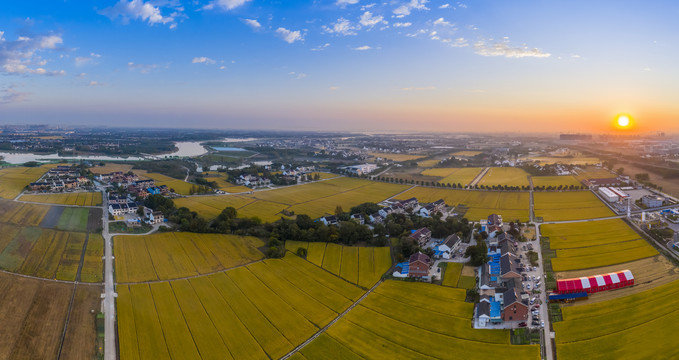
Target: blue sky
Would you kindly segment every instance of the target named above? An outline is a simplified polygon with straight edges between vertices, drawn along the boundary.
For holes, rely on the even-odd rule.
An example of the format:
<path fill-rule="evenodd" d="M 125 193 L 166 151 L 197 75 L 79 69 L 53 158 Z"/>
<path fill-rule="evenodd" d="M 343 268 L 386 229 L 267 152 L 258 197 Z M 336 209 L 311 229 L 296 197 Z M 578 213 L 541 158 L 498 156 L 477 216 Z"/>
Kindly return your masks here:
<path fill-rule="evenodd" d="M 5 4 L 0 19 L 0 123 L 50 123 L 119 126 L 145 126 L 376 131 L 608 131 L 614 114 L 625 111 L 635 116 L 639 131 L 678 131 L 677 78 L 679 4 L 671 2 L 609 1 L 453 1 L 397 0 L 381 2 L 362 0 L 303 1 L 215 0 L 141 0 L 71 1 L 23 1 Z"/>

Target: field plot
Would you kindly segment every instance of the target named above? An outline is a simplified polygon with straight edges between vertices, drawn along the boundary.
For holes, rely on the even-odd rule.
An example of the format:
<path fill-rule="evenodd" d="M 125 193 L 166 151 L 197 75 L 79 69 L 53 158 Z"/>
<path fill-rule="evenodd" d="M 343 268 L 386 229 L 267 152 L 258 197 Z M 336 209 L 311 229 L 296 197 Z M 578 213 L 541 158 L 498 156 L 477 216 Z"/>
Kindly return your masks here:
<path fill-rule="evenodd" d="M 332 273 L 341 277 L 350 282 L 365 288 L 371 288 L 392 265 L 391 256 L 389 247 L 356 247 L 344 246 L 332 243 L 318 242 L 312 242 L 286 241 L 286 248 L 295 254 L 299 247 L 308 248 L 307 260 L 315 265 L 320 266 Z"/>
<path fill-rule="evenodd" d="M 430 159 L 428 160 L 418 161 L 417 164 L 418 167 L 426 168 L 430 168 L 437 165 L 441 160 L 434 159 Z"/>
<path fill-rule="evenodd" d="M 243 267 L 198 278 L 148 284 L 118 285 L 118 328 L 121 359 L 172 358 L 258 359 L 279 358 L 309 337 L 347 308 L 363 293 L 361 289 L 310 264 L 291 254 L 282 259 L 270 259 Z"/>
<path fill-rule="evenodd" d="M 244 237 L 232 235 L 181 233 L 159 233 L 145 236 L 114 236 L 115 263 L 117 272 L 117 282 L 124 283 L 174 279 L 202 274 L 207 274 L 219 271 L 261 259 L 263 255 L 257 248 L 265 245 L 260 239 L 252 237 Z"/>
<path fill-rule="evenodd" d="M 556 250 L 556 257 L 551 259 L 552 269 L 556 272 L 592 268 L 624 263 L 657 255 L 657 251 L 620 219 L 578 223 L 542 225 L 543 236 L 549 237 L 551 250 Z M 591 273 L 595 275 L 599 273 Z"/>
<path fill-rule="evenodd" d="M 231 206 L 237 209 L 240 217 L 258 217 L 265 222 L 274 222 L 284 215 L 280 213 L 286 209 L 297 214 L 307 214 L 313 218 L 333 213 L 338 204 L 348 211 L 352 207 L 365 202 L 377 202 L 382 201 L 408 188 L 403 185 L 380 183 L 365 180 L 343 177 L 339 177 L 329 180 L 271 190 L 257 191 L 250 195 L 208 196 L 197 196 L 177 199 L 175 202 L 179 207 L 184 206 L 198 213 L 208 219 L 214 218 L 226 207 Z"/>
<path fill-rule="evenodd" d="M 484 168 L 435 168 L 433 169 L 428 169 L 423 171 L 421 175 L 442 177 L 438 182 L 444 184 L 458 184 L 465 186 L 472 182 L 472 181 Z"/>
<path fill-rule="evenodd" d="M 679 357 L 679 350 L 671 335 L 679 322 L 679 312 L 676 306 L 679 301 L 679 282 L 675 281 L 649 290 L 603 302 L 569 307 L 562 309 L 563 321 L 554 323 L 557 355 L 559 359 L 671 359 Z"/>
<path fill-rule="evenodd" d="M 65 207 L 56 226 L 56 228 L 60 230 L 71 231 L 78 231 L 83 232 L 87 230 L 89 211 L 89 209 L 85 208 L 81 208 Z"/>
<path fill-rule="evenodd" d="M 472 221 L 477 221 L 491 214 L 496 213 L 501 215 L 508 221 L 518 219 L 522 221 L 527 221 L 529 217 L 529 204 L 530 200 L 528 192 L 475 191 L 420 187 L 416 187 L 396 196 L 397 200 L 404 200 L 415 196 L 421 202 L 432 202 L 442 198 L 448 206 L 456 206 L 463 205 L 468 208 L 465 217 Z"/>
<path fill-rule="evenodd" d="M 142 170 L 136 170 L 135 172 L 141 177 L 146 177 L 154 180 L 157 185 L 165 185 L 172 190 L 178 194 L 183 195 L 189 195 L 192 187 L 197 185 L 190 183 L 177 179 L 158 173 L 147 172 Z"/>
<path fill-rule="evenodd" d="M 0 200 L 0 222 L 21 225 L 32 226 L 36 226 L 40 224 L 47 213 L 50 209 L 50 206 L 44 205 L 12 202 L 10 201 Z"/>
<path fill-rule="evenodd" d="M 416 160 L 424 157 L 424 155 L 414 155 L 404 154 L 384 153 L 372 152 L 368 154 L 374 157 L 379 158 L 386 159 L 398 162 L 408 161 L 412 160 Z"/>
<path fill-rule="evenodd" d="M 493 167 L 487 172 L 479 182 L 479 185 L 490 186 L 498 185 L 503 186 L 503 185 L 514 186 L 529 186 L 528 177 L 529 174 L 520 168 L 508 167 Z"/>
<path fill-rule="evenodd" d="M 529 157 L 523 158 L 523 160 L 534 161 L 538 162 L 541 165 L 555 164 L 576 165 L 592 165 L 600 163 L 602 161 L 598 158 L 594 157 L 585 157 L 581 156 L 571 157 L 544 156 L 543 156 L 539 156 L 535 157 Z"/>
<path fill-rule="evenodd" d="M 49 166 L 43 166 L 39 167 L 16 167 L 0 169 L 0 198 L 13 199 L 23 191 L 25 187 L 39 179 L 49 168 Z"/>
<path fill-rule="evenodd" d="M 94 234 L 90 233 L 89 235 L 81 272 L 81 277 L 80 281 L 85 282 L 103 282 L 103 269 L 102 265 L 103 263 L 102 258 L 104 254 L 103 248 L 104 244 L 103 237 L 99 234 Z"/>
<path fill-rule="evenodd" d="M 572 186 L 577 187 L 582 185 L 575 177 L 571 176 L 533 176 L 532 180 L 534 187 L 550 187 L 548 186 L 557 187 L 561 186 L 566 187 Z"/>
<path fill-rule="evenodd" d="M 96 336 L 95 317 L 101 306 L 101 301 L 100 296 L 103 291 L 102 287 L 94 286 L 86 286 L 78 285 L 71 313 L 62 351 L 62 358 L 67 359 L 75 359 L 86 360 L 93 359 L 95 355 L 95 344 Z"/>
<path fill-rule="evenodd" d="M 542 217 L 544 221 L 559 221 L 598 218 L 606 217 L 615 215 L 602 201 L 589 191 L 570 191 L 568 192 L 538 192 L 534 193 L 534 209 L 536 217 Z"/>
<path fill-rule="evenodd" d="M 482 153 L 481 151 L 459 151 L 452 154 L 453 156 L 464 157 L 471 157 L 476 156 Z"/>
<path fill-rule="evenodd" d="M 217 183 L 219 187 L 219 189 L 230 193 L 235 193 L 248 192 L 253 189 L 244 186 L 232 184 L 232 183 L 228 181 L 228 175 L 224 173 L 214 172 L 210 172 L 205 178 L 206 180 L 211 182 L 213 181 Z"/>
<path fill-rule="evenodd" d="M 91 206 L 97 206 L 102 204 L 102 194 L 99 192 L 79 192 L 77 193 L 47 194 L 32 194 L 22 195 L 19 200 L 22 201 L 42 203 L 66 205 Z"/>
<path fill-rule="evenodd" d="M 463 267 L 462 263 L 451 262 L 447 262 L 445 272 L 443 278 L 442 285 L 452 287 L 458 287 L 458 284 Z"/>
<path fill-rule="evenodd" d="M 114 172 L 122 172 L 126 173 L 132 170 L 133 165 L 131 164 L 104 163 L 104 166 L 94 166 L 89 168 L 90 171 L 95 174 L 104 174 Z"/>
<path fill-rule="evenodd" d="M 465 290 L 444 287 L 428 284 L 397 281 L 392 280 L 383 283 L 361 303 L 328 329 L 327 335 L 315 340 L 301 350 L 302 355 L 314 359 L 328 349 L 335 349 L 342 354 L 339 358 L 394 359 L 415 359 L 436 358 L 440 359 L 461 358 L 475 359 L 489 357 L 504 359 L 540 359 L 539 346 L 510 346 L 509 330 L 476 330 L 471 328 L 471 319 L 473 311 L 473 304 L 464 302 Z M 421 334 L 413 337 L 409 334 Z"/>
<path fill-rule="evenodd" d="M 577 171 L 576 179 L 581 180 L 589 179 L 612 178 L 616 177 L 616 175 L 607 170 L 603 168 L 599 168 L 591 166 L 585 167 Z"/>
<path fill-rule="evenodd" d="M 31 279 L 0 273 L 0 321 L 3 325 L 0 329 L 0 359 L 56 359 L 65 322 L 70 299 L 73 289 L 73 285 Z M 94 348 L 95 337 L 85 334 L 77 340 L 80 346 Z M 94 328 L 94 322 L 89 324 Z"/>

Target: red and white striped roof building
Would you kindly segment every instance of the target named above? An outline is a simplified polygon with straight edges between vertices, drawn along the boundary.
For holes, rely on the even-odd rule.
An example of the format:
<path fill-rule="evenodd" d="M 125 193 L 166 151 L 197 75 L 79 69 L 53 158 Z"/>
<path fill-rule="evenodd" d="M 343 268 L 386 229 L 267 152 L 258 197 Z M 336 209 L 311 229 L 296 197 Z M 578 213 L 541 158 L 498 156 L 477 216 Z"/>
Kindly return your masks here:
<path fill-rule="evenodd" d="M 634 278 L 630 270 L 625 270 L 617 272 L 586 277 L 567 279 L 557 281 L 557 288 L 556 292 L 562 294 L 583 292 L 592 293 L 634 285 Z"/>

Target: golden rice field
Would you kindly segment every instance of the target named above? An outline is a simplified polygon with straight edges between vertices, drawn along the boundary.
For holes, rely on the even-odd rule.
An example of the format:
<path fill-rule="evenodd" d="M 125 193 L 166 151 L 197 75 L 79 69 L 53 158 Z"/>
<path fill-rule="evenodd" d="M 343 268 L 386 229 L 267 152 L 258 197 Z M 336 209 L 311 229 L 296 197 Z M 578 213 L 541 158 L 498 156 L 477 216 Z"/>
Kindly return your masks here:
<path fill-rule="evenodd" d="M 584 157 L 580 156 L 572 157 L 543 156 L 538 156 L 536 157 L 530 157 L 522 158 L 522 160 L 535 161 L 542 165 L 554 164 L 575 165 L 587 165 L 600 163 L 602 161 L 596 157 Z"/>
<path fill-rule="evenodd" d="M 447 262 L 445 271 L 443 274 L 442 285 L 452 287 L 460 287 L 459 284 L 460 276 L 462 272 L 463 267 L 463 263 L 451 262 Z"/>
<path fill-rule="evenodd" d="M 292 211 L 296 214 L 306 214 L 313 218 L 334 213 L 336 206 L 342 206 L 346 211 L 352 207 L 365 202 L 380 202 L 408 188 L 404 185 L 378 183 L 372 181 L 343 177 L 301 185 L 292 186 L 269 190 L 257 191 L 250 195 L 206 196 L 198 196 L 176 199 L 175 202 L 178 207 L 186 207 L 210 220 L 215 217 L 226 207 L 231 206 L 237 209 L 240 217 L 258 217 L 265 222 L 272 222 L 280 219 L 282 210 Z"/>
<path fill-rule="evenodd" d="M 591 179 L 606 178 L 613 178 L 617 176 L 612 173 L 604 168 L 599 168 L 590 166 L 580 169 L 575 177 L 579 180 Z"/>
<path fill-rule="evenodd" d="M 589 191 L 570 191 L 566 192 L 538 192 L 534 193 L 534 211 L 536 217 L 542 217 L 544 221 L 558 221 L 600 218 L 612 216 L 616 214 L 611 210 L 597 197 Z"/>
<path fill-rule="evenodd" d="M 71 281 L 76 280 L 76 276 L 87 234 L 75 232 L 66 232 L 36 227 L 25 227 L 8 224 L 0 224 L 0 231 L 3 235 L 0 239 L 0 268 L 7 271 L 38 277 Z M 82 271 L 88 275 L 80 279 L 85 282 L 100 282 L 102 277 L 102 268 L 103 242 L 100 236 L 91 236 L 91 240 L 88 244 Z"/>
<path fill-rule="evenodd" d="M 269 259 L 232 270 L 186 280 L 117 286 L 118 330 L 121 360 L 136 359 L 258 359 L 279 358 L 307 339 L 346 309 L 363 294 L 363 290 L 291 254 L 282 259 Z"/>
<path fill-rule="evenodd" d="M 23 191 L 25 187 L 31 183 L 36 181 L 52 167 L 56 165 L 45 165 L 38 167 L 18 167 L 4 168 L 0 169 L 0 198 L 13 199 Z"/>
<path fill-rule="evenodd" d="M 204 178 L 208 181 L 213 181 L 217 183 L 219 189 L 225 191 L 229 193 L 239 193 L 252 191 L 253 190 L 245 186 L 232 184 L 232 183 L 228 181 L 228 175 L 225 173 L 211 172 Z"/>
<path fill-rule="evenodd" d="M 560 360 L 579 359 L 673 359 L 679 357 L 679 350 L 672 336 L 679 323 L 679 297 L 679 282 L 675 281 L 643 292 L 603 302 L 562 308 L 563 321 L 554 323 L 557 356 Z"/>
<path fill-rule="evenodd" d="M 556 257 L 551 259 L 552 269 L 556 272 L 600 267 L 624 263 L 657 255 L 657 251 L 620 219 L 576 223 L 541 225 L 542 235 L 550 238 L 550 249 L 556 250 Z"/>
<path fill-rule="evenodd" d="M 132 170 L 133 165 L 131 164 L 104 163 L 104 166 L 94 166 L 89 168 L 90 171 L 95 174 L 103 174 L 115 172 L 122 172 L 126 173 Z"/>
<path fill-rule="evenodd" d="M 36 204 L 22 203 L 7 201 L 0 201 L 0 222 L 20 225 L 35 226 L 39 225 L 49 210 L 51 206 Z"/>
<path fill-rule="evenodd" d="M 471 157 L 476 156 L 482 153 L 481 151 L 459 151 L 452 154 L 453 156 L 466 157 Z"/>
<path fill-rule="evenodd" d="M 30 194 L 22 195 L 19 200 L 22 201 L 44 203 L 66 205 L 91 206 L 99 206 L 102 202 L 102 194 L 99 192 L 77 192 L 75 193 L 43 194 Z"/>
<path fill-rule="evenodd" d="M 568 187 L 572 185 L 578 187 L 582 185 L 575 177 L 569 175 L 567 176 L 532 176 L 533 187 L 543 186 L 546 187 L 550 186 L 555 187 L 561 186 Z"/>
<path fill-rule="evenodd" d="M 430 168 L 436 166 L 440 161 L 441 160 L 433 159 L 428 159 L 430 160 L 425 160 L 417 162 L 417 166 L 419 167 L 426 168 Z"/>
<path fill-rule="evenodd" d="M 316 242 L 286 241 L 286 249 L 295 254 L 300 247 L 307 249 L 307 260 L 314 264 L 323 268 L 334 274 L 339 276 L 350 282 L 365 288 L 371 288 L 392 265 L 391 256 L 389 247 L 357 247 L 345 246 L 332 243 Z"/>
<path fill-rule="evenodd" d="M 416 160 L 425 157 L 422 155 L 396 154 L 392 153 L 384 153 L 372 152 L 368 154 L 376 158 L 380 158 L 390 160 L 397 162 Z"/>
<path fill-rule="evenodd" d="M 520 168 L 510 167 L 492 167 L 481 179 L 477 185 L 491 186 L 498 185 L 502 186 L 506 185 L 511 186 L 529 186 L 528 178 L 529 174 Z"/>
<path fill-rule="evenodd" d="M 530 197 L 528 192 L 477 191 L 438 188 L 422 187 L 417 186 L 397 196 L 398 200 L 404 200 L 415 196 L 421 202 L 432 202 L 442 198 L 448 206 L 453 206 L 464 205 L 469 208 L 465 215 L 470 221 L 477 221 L 491 214 L 496 213 L 502 215 L 507 221 L 519 219 L 526 222 L 529 218 Z"/>
<path fill-rule="evenodd" d="M 438 182 L 444 184 L 460 184 L 463 186 L 465 186 L 472 182 L 477 175 L 484 169 L 482 168 L 434 168 L 425 170 L 420 174 L 430 176 L 442 177 Z"/>
<path fill-rule="evenodd" d="M 510 345 L 509 330 L 479 330 L 470 328 L 474 304 L 465 302 L 465 290 L 421 283 L 387 280 L 317 339 L 299 351 L 304 357 L 310 359 L 326 358 L 331 350 L 334 359 L 478 359 L 482 358 L 505 359 L 540 359 L 540 349 L 538 345 Z"/>
<path fill-rule="evenodd" d="M 154 180 L 157 185 L 165 185 L 169 188 L 173 190 L 178 194 L 183 195 L 189 195 L 191 188 L 197 185 L 167 176 L 159 173 L 155 173 L 138 170 L 135 170 L 135 173 L 142 177 L 146 177 Z"/>
<path fill-rule="evenodd" d="M 167 232 L 141 236 L 114 236 L 114 247 L 117 283 L 129 283 L 159 280 L 167 280 L 212 273 L 262 259 L 264 255 L 257 248 L 263 246 L 264 242 L 257 238 L 232 235 L 184 233 Z"/>

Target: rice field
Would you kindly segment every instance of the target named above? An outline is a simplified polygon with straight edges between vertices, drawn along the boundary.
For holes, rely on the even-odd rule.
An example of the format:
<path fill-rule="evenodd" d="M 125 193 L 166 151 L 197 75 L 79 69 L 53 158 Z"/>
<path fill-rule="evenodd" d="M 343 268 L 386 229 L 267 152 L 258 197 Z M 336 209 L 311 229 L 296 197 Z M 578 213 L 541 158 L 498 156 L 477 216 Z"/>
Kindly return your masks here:
<path fill-rule="evenodd" d="M 38 226 L 42 221 L 49 210 L 50 206 L 46 205 L 22 203 L 6 201 L 0 201 L 0 222 L 20 225 L 33 226 Z"/>
<path fill-rule="evenodd" d="M 75 193 L 42 194 L 30 194 L 22 195 L 19 200 L 22 201 L 42 203 L 65 205 L 92 206 L 98 206 L 102 204 L 102 194 L 99 192 L 77 192 Z"/>
<path fill-rule="evenodd" d="M 160 280 L 167 280 L 212 273 L 262 259 L 264 255 L 257 249 L 265 244 L 259 238 L 231 235 L 182 233 L 174 233 L 170 232 L 139 236 L 128 236 L 124 235 L 114 237 L 115 268 L 118 283 L 129 283 Z"/>
<path fill-rule="evenodd" d="M 612 173 L 604 168 L 599 168 L 591 166 L 586 167 L 582 167 L 579 171 L 578 169 L 576 177 L 579 180 L 591 179 L 606 178 L 612 178 L 617 176 Z"/>
<path fill-rule="evenodd" d="M 600 163 L 602 161 L 596 157 L 586 157 L 582 156 L 568 157 L 546 156 L 538 156 L 536 157 L 532 157 L 522 158 L 522 160 L 535 161 L 542 165 L 554 164 L 575 165 L 592 165 Z"/>
<path fill-rule="evenodd" d="M 483 177 L 479 182 L 478 185 L 490 186 L 494 186 L 498 185 L 503 186 L 505 185 L 510 186 L 518 186 L 520 187 L 529 185 L 528 178 L 529 174 L 520 168 L 510 167 L 492 167 Z"/>
<path fill-rule="evenodd" d="M 679 357 L 679 351 L 671 335 L 679 322 L 679 312 L 675 306 L 679 301 L 679 280 L 639 293 L 602 302 L 562 308 L 563 321 L 554 323 L 557 358 L 566 360 L 573 359 L 670 359 Z"/>
<path fill-rule="evenodd" d="M 13 199 L 23 191 L 26 186 L 37 180 L 48 171 L 51 165 L 45 165 L 40 167 L 18 167 L 4 168 L 0 169 L 0 198 Z"/>
<path fill-rule="evenodd" d="M 380 158 L 390 160 L 397 162 L 416 160 L 424 157 L 424 155 L 414 155 L 404 154 L 384 153 L 372 152 L 368 154 L 376 158 Z"/>
<path fill-rule="evenodd" d="M 67 231 L 72 231 L 83 232 L 87 231 L 88 220 L 89 214 L 89 209 L 83 208 L 65 207 L 63 210 L 56 226 L 57 229 Z"/>
<path fill-rule="evenodd" d="M 197 185 L 167 176 L 159 173 L 155 173 L 137 170 L 135 173 L 142 177 L 146 177 L 154 180 L 157 185 L 165 185 L 172 190 L 178 194 L 183 195 L 189 195 L 191 188 Z"/>
<path fill-rule="evenodd" d="M 95 174 L 103 174 L 115 172 L 122 172 L 126 173 L 132 170 L 133 165 L 131 164 L 104 163 L 104 166 L 93 166 L 88 169 Z"/>
<path fill-rule="evenodd" d="M 395 197 L 399 200 L 404 200 L 413 197 L 417 198 L 421 202 L 432 202 L 442 198 L 448 206 L 453 206 L 457 207 L 463 205 L 468 209 L 464 216 L 471 221 L 477 221 L 484 218 L 491 214 L 496 213 L 502 215 L 507 221 L 519 219 L 526 222 L 529 218 L 530 197 L 528 192 L 475 191 L 424 187 L 415 187 Z"/>
<path fill-rule="evenodd" d="M 430 168 L 435 166 L 441 161 L 436 159 L 435 159 L 432 159 L 428 160 L 418 161 L 417 164 L 418 167 L 426 168 Z"/>
<path fill-rule="evenodd" d="M 476 156 L 482 153 L 481 151 L 459 151 L 452 154 L 453 156 L 466 157 L 471 157 Z"/>
<path fill-rule="evenodd" d="M 436 168 L 424 170 L 421 175 L 441 177 L 442 178 L 437 182 L 444 184 L 460 184 L 463 186 L 470 184 L 474 179 L 484 168 Z"/>
<path fill-rule="evenodd" d="M 540 350 L 538 345 L 526 345 L 518 346 L 510 345 L 509 330 L 477 330 L 471 328 L 471 319 L 473 312 L 473 304 L 464 302 L 465 290 L 420 283 L 387 280 L 380 285 L 358 305 L 332 326 L 320 337 L 301 349 L 301 354 L 309 359 L 323 358 L 330 350 L 337 351 L 337 358 L 344 359 L 360 358 L 371 359 L 425 359 L 434 358 L 441 359 L 462 358 L 476 359 L 489 357 L 503 359 L 540 359 Z"/>
<path fill-rule="evenodd" d="M 463 267 L 463 263 L 451 262 L 447 262 L 445 271 L 443 274 L 442 285 L 452 287 L 460 287 L 459 282 L 461 274 Z"/>
<path fill-rule="evenodd" d="M 534 193 L 534 211 L 536 217 L 542 217 L 544 222 L 551 221 L 558 221 L 600 218 L 612 216 L 616 214 L 611 210 L 593 194 L 589 191 L 570 191 L 568 192 L 538 192 Z"/>
<path fill-rule="evenodd" d="M 215 217 L 226 207 L 231 206 L 237 209 L 240 217 L 257 217 L 266 222 L 272 222 L 281 218 L 283 209 L 299 214 L 305 214 L 315 218 L 334 213 L 336 206 L 342 206 L 346 211 L 352 207 L 365 202 L 380 202 L 408 188 L 406 185 L 388 184 L 346 177 L 338 177 L 333 179 L 301 185 L 291 186 L 272 190 L 256 191 L 249 195 L 207 196 L 198 196 L 176 199 L 175 202 L 178 207 L 186 207 L 210 220 Z"/>
<path fill-rule="evenodd" d="M 548 186 L 556 187 L 561 186 L 566 187 L 573 186 L 578 187 L 582 185 L 575 177 L 569 175 L 567 176 L 532 176 L 533 187 L 550 187 Z"/>
<path fill-rule="evenodd" d="M 556 272 L 600 267 L 624 263 L 657 255 L 657 251 L 620 219 L 589 222 L 562 224 L 552 224 L 540 226 L 544 236 L 550 239 L 550 249 L 556 250 L 556 257 L 551 259 L 552 269 Z"/>
<path fill-rule="evenodd" d="M 361 289 L 291 254 L 282 259 L 269 259 L 231 270 L 191 279 L 147 284 L 118 285 L 118 330 L 121 359 L 175 358 L 256 359 L 279 358 L 291 350 L 327 324 L 363 294 Z"/>

